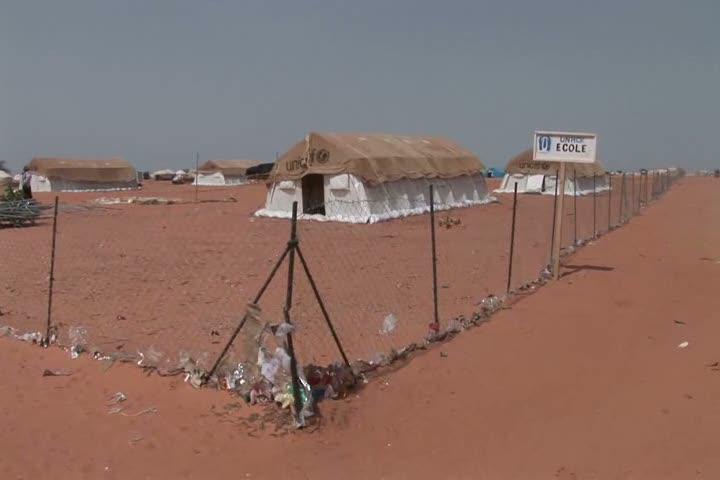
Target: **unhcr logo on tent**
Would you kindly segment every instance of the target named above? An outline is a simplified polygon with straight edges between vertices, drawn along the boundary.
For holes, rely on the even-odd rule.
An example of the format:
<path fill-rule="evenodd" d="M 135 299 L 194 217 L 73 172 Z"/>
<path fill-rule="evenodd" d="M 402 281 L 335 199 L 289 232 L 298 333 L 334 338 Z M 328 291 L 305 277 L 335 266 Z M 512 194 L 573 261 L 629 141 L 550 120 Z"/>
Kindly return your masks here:
<path fill-rule="evenodd" d="M 551 141 L 550 136 L 542 136 L 538 138 L 538 151 L 543 152 L 550 152 L 551 145 Z"/>
<path fill-rule="evenodd" d="M 313 148 L 308 152 L 306 156 L 296 158 L 286 162 L 286 171 L 291 172 L 298 170 L 306 170 L 316 163 L 322 165 L 326 164 L 330 159 L 330 152 L 325 149 L 320 149 L 318 150 Z"/>

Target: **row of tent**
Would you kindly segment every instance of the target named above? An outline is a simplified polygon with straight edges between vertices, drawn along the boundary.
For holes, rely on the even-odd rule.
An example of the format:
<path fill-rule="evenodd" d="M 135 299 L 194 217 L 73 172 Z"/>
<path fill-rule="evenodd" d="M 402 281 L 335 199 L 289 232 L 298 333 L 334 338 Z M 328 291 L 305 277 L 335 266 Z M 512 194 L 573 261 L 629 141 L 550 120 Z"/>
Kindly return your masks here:
<path fill-rule="evenodd" d="M 265 179 L 267 184 L 266 203 L 255 215 L 271 217 L 289 217 L 296 201 L 301 216 L 323 220 L 368 223 L 426 212 L 430 209 L 429 185 L 433 186 L 435 207 L 439 210 L 491 202 L 496 200 L 489 194 L 485 180 L 488 170 L 474 153 L 446 137 L 379 134 L 325 133 L 310 132 L 271 164 L 248 160 L 210 160 L 201 165 L 192 175 L 192 181 L 200 185 L 222 185 L 247 183 L 253 179 Z M 60 190 L 106 190 L 138 188 L 137 172 L 129 162 L 122 158 L 95 159 L 59 158 L 35 158 L 27 165 L 33 174 L 33 189 L 37 191 Z M 504 174 L 498 193 L 512 192 L 517 184 L 520 193 L 554 193 L 557 164 L 532 161 L 532 152 L 528 150 L 513 158 L 504 171 L 494 171 L 493 175 Z M 602 164 L 570 164 L 566 193 L 573 195 L 591 193 L 593 184 L 597 192 L 609 189 Z M 163 174 L 169 180 L 189 172 L 158 171 L 153 173 L 159 180 Z"/>

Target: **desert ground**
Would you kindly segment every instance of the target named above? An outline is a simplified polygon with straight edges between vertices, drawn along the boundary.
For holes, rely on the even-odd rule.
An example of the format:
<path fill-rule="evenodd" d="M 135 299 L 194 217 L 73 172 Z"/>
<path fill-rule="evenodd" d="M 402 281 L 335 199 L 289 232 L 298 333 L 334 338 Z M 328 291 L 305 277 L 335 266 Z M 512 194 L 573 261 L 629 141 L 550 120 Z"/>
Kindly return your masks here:
<path fill-rule="evenodd" d="M 174 369 L 181 351 L 187 352 L 205 368 L 210 366 L 284 249 L 289 235 L 289 221 L 254 217 L 252 213 L 264 204 L 265 184 L 230 187 L 200 187 L 195 204 L 195 187 L 148 181 L 142 190 L 127 192 L 61 193 L 57 228 L 52 323 L 58 326 L 59 344 L 69 346 L 80 332 L 93 351 L 134 354 L 150 351 L 162 354 L 161 368 Z M 423 339 L 433 318 L 432 270 L 429 215 L 424 215 L 370 225 L 355 225 L 301 221 L 299 227 L 300 245 L 349 358 L 369 359 Z M 499 194 L 497 203 L 437 213 L 438 225 L 449 219 L 459 223 L 437 229 L 439 312 L 441 326 L 460 315 L 471 316 L 485 296 L 506 294 L 513 195 Z M 0 240 L 5 266 L 0 279 L 2 322 L 26 332 L 44 331 L 46 323 L 52 223 L 47 217 L 37 227 L 3 231 Z M 552 229 L 553 196 L 519 195 L 511 288 L 515 288 L 537 278 L 549 260 Z M 340 359 L 305 276 L 297 267 L 292 317 L 297 325 L 298 351 L 304 362 L 326 364 Z M 567 198 L 563 242 L 566 247 L 618 223 L 635 201 L 628 200 L 621 211 L 618 178 L 613 196 Z M 260 304 L 268 320 L 280 320 L 288 273 L 284 263 Z M 179 202 L 171 205 L 96 204 L 98 197 L 158 197 Z M 385 318 L 392 313 L 398 320 L 396 329 L 387 335 L 379 334 Z M 53 193 L 37 194 L 44 204 L 53 203 Z M 227 362 L 229 366 L 245 353 L 233 351 Z M 489 179 L 489 189 L 497 187 L 499 179 Z M 575 202 L 578 210 L 576 232 L 574 212 Z"/>
<path fill-rule="evenodd" d="M 625 225 L 565 258 L 564 277 L 518 299 L 486 322 L 381 373 L 347 399 L 320 403 L 320 425 L 302 432 L 277 431 L 260 410 L 223 391 L 193 389 L 177 377 L 146 376 L 136 366 L 94 361 L 86 355 L 74 360 L 61 347 L 45 349 L 7 338 L 0 342 L 6 366 L 0 401 L 5 423 L 0 471 L 4 478 L 364 478 L 656 479 L 719 478 L 720 382 L 717 313 L 720 301 L 715 292 L 720 276 L 720 187 L 714 178 L 686 178 Z M 165 351 L 190 350 L 216 352 L 264 275 L 286 240 L 288 223 L 253 218 L 251 201 L 262 200 L 262 187 L 242 187 L 232 192 L 238 202 L 157 206 L 132 205 L 94 210 L 64 209 L 58 237 L 56 320 L 64 325 L 85 324 L 92 342 L 110 342 L 103 348 L 131 350 L 152 344 Z M 300 237 L 348 350 L 356 357 L 422 337 L 431 315 L 425 216 L 352 230 L 343 226 L 303 223 Z M 461 225 L 439 230 L 442 321 L 473 310 L 485 294 L 504 291 L 510 203 L 504 195 L 498 204 L 449 212 Z M 527 220 L 551 215 L 552 198 L 522 197 L 518 214 L 517 284 L 534 277 L 546 260 L 550 226 Z M 30 276 L 9 257 L 12 267 L 3 274 L 2 324 L 41 329 L 45 316 L 27 291 L 42 298 L 47 278 Z M 334 360 L 331 343 L 312 322 L 308 293 L 299 288 L 296 312 L 301 357 Z M 32 261 L 46 260 L 47 222 L 41 226 L 2 233 L 5 244 Z M 389 336 L 378 335 L 383 313 L 392 307 L 400 322 Z M 122 413 L 112 413 L 111 398 L 118 391 L 127 396 Z M 63 204 L 78 206 L 88 199 L 63 195 Z M 44 370 L 67 370 L 70 376 L 44 377 Z M 268 304 L 280 301 L 281 292 L 268 296 Z M 359 269 L 360 275 L 346 276 L 347 268 Z M 217 292 L 224 276 L 227 290 Z M 368 301 L 378 295 L 375 311 Z M 219 337 L 205 331 L 218 328 Z"/>

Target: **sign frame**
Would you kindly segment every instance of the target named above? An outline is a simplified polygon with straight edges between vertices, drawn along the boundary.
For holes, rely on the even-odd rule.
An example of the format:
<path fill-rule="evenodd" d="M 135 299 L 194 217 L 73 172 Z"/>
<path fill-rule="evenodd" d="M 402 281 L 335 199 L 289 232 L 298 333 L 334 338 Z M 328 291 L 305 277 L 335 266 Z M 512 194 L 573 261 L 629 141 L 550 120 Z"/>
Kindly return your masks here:
<path fill-rule="evenodd" d="M 533 143 L 533 161 L 539 161 L 563 163 L 584 163 L 591 164 L 597 162 L 598 154 L 597 149 L 598 135 L 594 133 L 582 132 L 553 131 L 547 130 L 538 130 L 534 132 Z M 539 140 L 543 137 L 548 137 L 548 141 L 554 137 L 577 138 L 587 139 L 592 140 L 593 149 L 592 153 L 591 160 L 583 158 L 578 155 L 567 154 L 555 156 L 550 151 L 546 152 L 539 152 Z M 542 158 L 539 158 L 539 153 L 542 154 Z M 548 146 L 550 149 L 551 142 Z"/>

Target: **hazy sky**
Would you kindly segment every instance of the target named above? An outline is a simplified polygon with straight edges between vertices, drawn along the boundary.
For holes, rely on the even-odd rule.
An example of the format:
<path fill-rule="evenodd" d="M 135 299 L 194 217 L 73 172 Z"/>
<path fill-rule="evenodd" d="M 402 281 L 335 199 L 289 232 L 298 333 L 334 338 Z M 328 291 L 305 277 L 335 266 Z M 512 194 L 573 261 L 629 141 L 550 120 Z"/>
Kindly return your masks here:
<path fill-rule="evenodd" d="M 34 156 L 125 156 L 141 169 L 192 166 L 196 150 L 202 158 L 247 157 L 270 161 L 310 130 L 449 135 L 476 152 L 487 165 L 503 165 L 511 155 L 529 146 L 535 128 L 598 132 L 600 157 L 611 168 L 677 165 L 695 168 L 720 167 L 720 0 L 545 0 L 499 1 L 465 0 L 233 0 L 0 0 L 0 157 L 16 169 Z"/>

